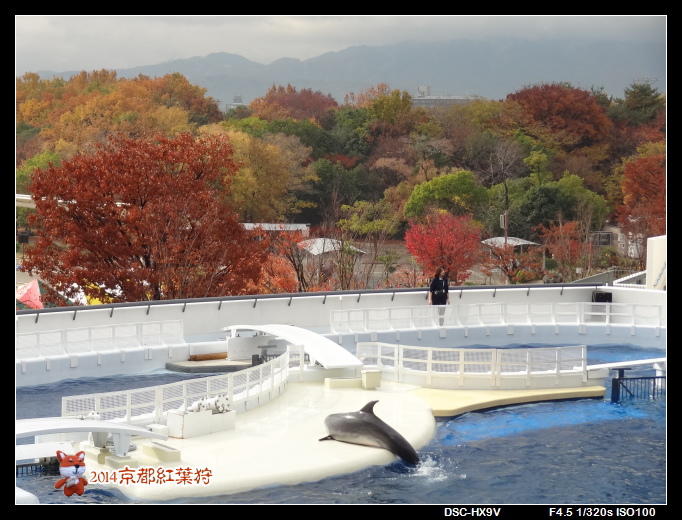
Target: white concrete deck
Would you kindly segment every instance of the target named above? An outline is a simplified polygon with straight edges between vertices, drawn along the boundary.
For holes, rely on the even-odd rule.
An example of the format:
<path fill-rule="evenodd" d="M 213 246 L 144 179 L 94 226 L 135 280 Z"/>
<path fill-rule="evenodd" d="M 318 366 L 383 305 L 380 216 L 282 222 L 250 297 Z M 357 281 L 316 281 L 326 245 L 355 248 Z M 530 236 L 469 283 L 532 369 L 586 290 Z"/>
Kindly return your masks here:
<path fill-rule="evenodd" d="M 380 388 L 369 390 L 359 385 L 334 388 L 322 382 L 290 383 L 286 392 L 266 404 L 237 416 L 235 429 L 187 439 L 169 438 L 162 444 L 181 451 L 180 462 L 163 462 L 150 456 L 144 446 L 149 440 L 133 438 L 139 449 L 129 453 L 129 459 L 119 459 L 118 463 L 126 461 L 131 468 L 161 468 L 165 470 L 186 469 L 205 472 L 207 483 L 180 485 L 176 483 L 124 485 L 120 483 L 108 484 L 132 499 L 145 502 L 163 501 L 193 497 L 227 495 L 275 485 L 289 485 L 319 480 L 327 477 L 358 471 L 368 466 L 388 464 L 399 459 L 387 450 L 333 441 L 318 441 L 328 434 L 324 425 L 325 416 L 333 413 L 357 411 L 369 401 L 378 400 L 375 410 L 376 415 L 403 435 L 419 451 L 434 437 L 436 427 L 435 416 L 455 415 L 473 410 L 524 402 L 604 396 L 605 390 L 602 386 L 545 390 L 501 391 L 429 390 L 410 385 L 382 381 Z M 112 475 L 116 470 L 87 457 L 87 445 L 76 443 L 73 450 L 85 449 L 88 471 L 107 472 Z M 91 482 L 92 487 L 103 485 Z"/>
<path fill-rule="evenodd" d="M 353 472 L 372 465 L 388 464 L 398 458 L 387 450 L 333 441 L 318 441 L 329 434 L 323 422 L 328 414 L 357 411 L 369 401 L 378 400 L 375 410 L 376 415 L 403 435 L 417 450 L 429 443 L 435 433 L 435 419 L 428 403 L 410 392 L 416 387 L 384 382 L 374 391 L 360 387 L 328 389 L 323 382 L 308 383 L 291 383 L 283 395 L 253 410 L 237 415 L 235 429 L 187 439 L 169 438 L 162 444 L 181 450 L 181 462 L 162 462 L 148 456 L 140 446 L 145 440 L 132 439 L 139 449 L 129 453 L 130 462 L 140 467 L 186 468 L 211 472 L 208 484 L 178 485 L 174 483 L 159 484 L 111 485 L 133 499 L 145 501 L 161 501 L 193 496 L 215 496 L 246 491 L 266 486 L 314 481 L 335 475 Z M 86 456 L 87 471 L 115 471 Z M 89 488 L 101 485 L 93 482 Z M 74 446 L 78 451 L 84 447 Z"/>

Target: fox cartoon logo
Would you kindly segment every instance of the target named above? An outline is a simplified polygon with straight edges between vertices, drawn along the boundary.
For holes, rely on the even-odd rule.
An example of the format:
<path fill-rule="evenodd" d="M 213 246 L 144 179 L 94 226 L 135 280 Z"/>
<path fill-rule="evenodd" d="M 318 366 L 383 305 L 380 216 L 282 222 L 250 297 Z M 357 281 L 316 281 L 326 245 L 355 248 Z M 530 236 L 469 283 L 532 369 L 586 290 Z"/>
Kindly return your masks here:
<path fill-rule="evenodd" d="M 83 476 L 86 472 L 86 468 L 84 460 L 85 454 L 82 450 L 74 455 L 68 455 L 61 451 L 57 451 L 56 453 L 60 466 L 59 468 L 62 478 L 55 483 L 55 490 L 64 486 L 64 495 L 71 496 L 74 494 L 82 495 L 88 482 Z"/>

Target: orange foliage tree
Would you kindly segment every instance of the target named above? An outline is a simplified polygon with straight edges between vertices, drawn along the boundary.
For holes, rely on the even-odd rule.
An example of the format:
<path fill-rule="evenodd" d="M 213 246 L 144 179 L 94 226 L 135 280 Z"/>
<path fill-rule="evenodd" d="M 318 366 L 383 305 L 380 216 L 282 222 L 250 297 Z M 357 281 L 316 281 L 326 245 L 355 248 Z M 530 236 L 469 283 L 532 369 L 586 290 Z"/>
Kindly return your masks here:
<path fill-rule="evenodd" d="M 37 74 L 28 73 L 16 80 L 16 118 L 18 128 L 33 130 L 41 141 L 42 147 L 59 153 L 67 158 L 78 152 L 83 152 L 96 142 L 102 141 L 109 132 L 120 132 L 132 137 L 160 133 L 168 135 L 193 130 L 196 125 L 222 121 L 223 117 L 216 100 L 206 96 L 206 89 L 193 85 L 182 74 L 176 73 L 153 79 L 143 75 L 130 79 L 118 79 L 115 71 L 100 70 L 91 72 L 82 71 L 66 81 L 60 78 L 41 80 Z"/>
<path fill-rule="evenodd" d="M 330 109 L 338 108 L 338 104 L 330 94 L 324 94 L 319 91 L 314 91 L 310 89 L 303 89 L 299 91 L 289 84 L 285 87 L 272 85 L 264 96 L 253 100 L 249 106 L 255 116 L 268 121 L 283 119 L 305 120 L 309 119 L 321 123 Z"/>
<path fill-rule="evenodd" d="M 624 178 L 622 183 L 623 203 L 617 207 L 618 217 L 621 228 L 634 246 L 635 255 L 642 268 L 645 264 L 646 256 L 646 238 L 667 234 L 667 216 L 666 195 L 667 191 L 666 172 L 666 157 L 662 154 L 649 156 L 639 157 L 631 161 L 626 162 L 624 169 Z"/>
<path fill-rule="evenodd" d="M 498 269 L 507 283 L 511 284 L 528 282 L 539 278 L 539 272 L 541 268 L 541 264 L 538 260 L 538 255 L 534 248 L 527 248 L 525 252 L 516 250 L 514 246 L 509 244 L 505 245 L 503 244 L 498 246 L 492 245 L 486 246 L 487 252 L 482 253 L 482 260 L 480 265 L 480 269 L 486 276 L 493 277 L 493 269 Z"/>
<path fill-rule="evenodd" d="M 273 254 L 285 262 L 293 274 L 291 278 L 295 285 L 294 290 L 288 292 L 311 292 L 331 290 L 331 284 L 327 273 L 328 269 L 321 254 L 317 259 L 313 259 L 301 245 L 304 238 L 300 231 L 283 231 L 275 234 L 272 240 L 272 246 Z"/>
<path fill-rule="evenodd" d="M 624 171 L 624 180 L 622 184 L 623 198 L 623 204 L 619 209 L 621 225 L 627 225 L 627 216 L 637 210 L 638 213 L 648 215 L 648 227 L 652 236 L 662 235 L 666 233 L 666 159 L 664 154 L 645 157 L 641 157 L 626 163 Z"/>
<path fill-rule="evenodd" d="M 461 285 L 468 277 L 470 268 L 478 261 L 480 249 L 480 231 L 478 227 L 470 216 L 457 216 L 447 213 L 435 213 L 425 218 L 423 222 L 413 222 L 405 234 L 406 247 L 427 275 L 434 272 L 437 267 L 442 267 L 449 270 L 450 280 L 456 285 Z"/>
<path fill-rule="evenodd" d="M 72 297 L 81 290 L 88 296 L 103 301 L 119 302 L 190 298 L 240 294 L 246 292 L 250 283 L 256 280 L 267 257 L 267 241 L 258 239 L 257 234 L 245 230 L 229 207 L 218 201 L 236 169 L 229 141 L 224 136 L 208 137 L 196 141 L 190 134 L 180 134 L 173 138 L 161 136 L 145 140 L 136 140 L 113 135 L 91 155 L 78 155 L 59 166 L 36 170 L 32 177 L 31 191 L 36 205 L 39 234 L 37 244 L 27 249 L 24 269 L 38 276 L 67 297 Z"/>
<path fill-rule="evenodd" d="M 582 276 L 588 275 L 594 254 L 593 245 L 582 240 L 584 236 L 579 221 L 561 222 L 557 224 L 550 224 L 549 228 L 541 224 L 537 227 L 537 231 L 543 243 L 557 264 L 557 269 L 561 275 L 561 279 L 566 282 L 573 281 L 576 277 L 576 267 L 583 271 Z"/>
<path fill-rule="evenodd" d="M 612 124 L 596 97 L 590 92 L 560 83 L 536 85 L 522 89 L 507 96 L 507 102 L 516 102 L 522 106 L 525 118 L 524 131 L 543 142 L 550 148 L 563 150 L 567 152 L 580 147 L 590 146 L 607 139 Z"/>
<path fill-rule="evenodd" d="M 368 108 L 373 102 L 373 101 L 382 96 L 388 95 L 391 91 L 390 86 L 386 83 L 381 82 L 376 85 L 371 86 L 364 89 L 357 95 L 352 91 L 347 94 L 344 99 L 344 105 L 348 107 L 359 108 Z"/>

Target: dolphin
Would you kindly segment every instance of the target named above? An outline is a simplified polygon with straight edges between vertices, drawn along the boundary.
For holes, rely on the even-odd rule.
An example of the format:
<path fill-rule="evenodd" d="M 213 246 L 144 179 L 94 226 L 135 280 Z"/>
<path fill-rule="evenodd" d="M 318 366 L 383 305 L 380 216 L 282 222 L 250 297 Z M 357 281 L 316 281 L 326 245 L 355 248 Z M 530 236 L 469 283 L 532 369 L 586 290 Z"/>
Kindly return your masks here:
<path fill-rule="evenodd" d="M 416 466 L 419 462 L 419 458 L 415 450 L 402 435 L 375 415 L 373 409 L 378 400 L 374 400 L 366 404 L 361 410 L 355 412 L 331 414 L 325 418 L 325 425 L 329 435 L 318 440 L 335 440 L 349 443 L 383 448 L 393 453 L 409 464 Z"/>

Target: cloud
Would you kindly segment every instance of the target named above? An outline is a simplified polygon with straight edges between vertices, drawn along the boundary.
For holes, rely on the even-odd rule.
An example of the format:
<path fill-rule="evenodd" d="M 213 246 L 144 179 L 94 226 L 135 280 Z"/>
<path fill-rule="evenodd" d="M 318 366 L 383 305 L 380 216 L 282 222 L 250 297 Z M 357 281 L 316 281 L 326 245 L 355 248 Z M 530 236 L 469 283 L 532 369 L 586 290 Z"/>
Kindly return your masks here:
<path fill-rule="evenodd" d="M 29 71 L 48 70 L 59 71 L 128 68 L 220 52 L 238 54 L 254 61 L 266 64 L 283 57 L 306 59 L 358 45 L 387 45 L 407 40 L 424 41 L 507 38 L 540 40 L 547 39 L 595 39 L 665 41 L 666 16 L 658 16 L 337 16 L 91 16 L 17 15 L 15 19 L 15 55 L 17 76 Z"/>

